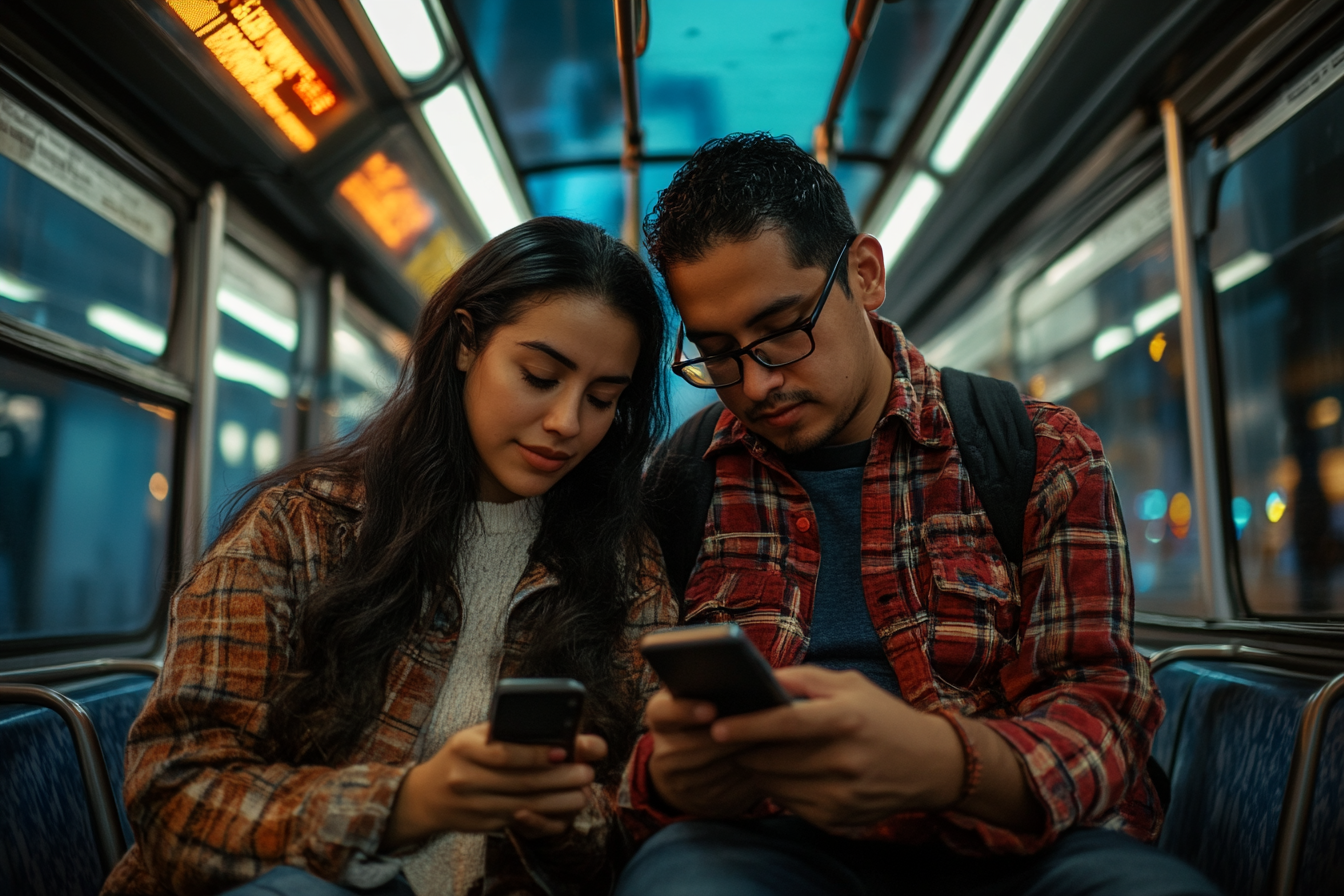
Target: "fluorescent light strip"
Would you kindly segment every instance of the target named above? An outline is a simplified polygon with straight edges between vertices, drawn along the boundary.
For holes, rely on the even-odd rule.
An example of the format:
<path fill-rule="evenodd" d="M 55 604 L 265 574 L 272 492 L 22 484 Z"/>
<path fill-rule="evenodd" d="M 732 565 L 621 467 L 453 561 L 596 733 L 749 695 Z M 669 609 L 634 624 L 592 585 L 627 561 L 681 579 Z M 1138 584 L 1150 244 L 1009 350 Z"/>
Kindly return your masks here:
<path fill-rule="evenodd" d="M 380 41 L 403 79 L 409 82 L 420 80 L 440 69 L 445 57 L 443 45 L 423 0 L 361 0 L 361 4 Z"/>
<path fill-rule="evenodd" d="M 1135 339 L 1135 334 L 1132 328 L 1126 325 L 1122 325 L 1105 329 L 1095 337 L 1092 347 L 1092 353 L 1095 360 L 1100 361 L 1133 343 Z"/>
<path fill-rule="evenodd" d="M 214 374 L 219 378 L 254 386 L 272 397 L 283 400 L 288 398 L 290 386 L 289 377 L 282 371 L 251 358 L 221 347 L 216 350 L 213 361 Z"/>
<path fill-rule="evenodd" d="M 1096 247 L 1093 241 L 1089 240 L 1080 244 L 1060 258 L 1045 272 L 1044 282 L 1049 286 L 1055 286 L 1071 273 L 1080 267 L 1095 254 Z"/>
<path fill-rule="evenodd" d="M 28 303 L 41 300 L 46 290 L 0 269 L 0 297 L 19 303 Z"/>
<path fill-rule="evenodd" d="M 456 82 L 422 104 L 422 111 L 433 134 L 482 223 L 491 238 L 521 223 L 523 219 L 506 185 L 500 167 L 465 89 L 460 82 Z"/>
<path fill-rule="evenodd" d="M 941 194 L 943 187 L 937 180 L 926 172 L 920 171 L 911 178 L 886 223 L 881 229 L 878 237 L 884 251 L 886 265 L 890 268 L 899 257 Z"/>
<path fill-rule="evenodd" d="M 290 351 L 296 349 L 298 338 L 298 323 L 279 314 L 252 299 L 232 291 L 225 287 L 220 287 L 216 300 L 218 309 L 261 335 Z"/>
<path fill-rule="evenodd" d="M 1179 314 L 1181 305 L 1179 294 L 1175 292 L 1171 292 L 1143 307 L 1134 315 L 1133 326 L 1136 335 L 1144 335 Z"/>
<path fill-rule="evenodd" d="M 1252 249 L 1214 271 L 1214 284 L 1218 292 L 1224 292 L 1254 277 L 1268 268 L 1273 262 L 1272 255 Z"/>
<path fill-rule="evenodd" d="M 950 175 L 958 169 L 1019 78 L 1068 0 L 1024 0 L 941 134 L 929 162 L 935 170 L 944 175 Z"/>
<path fill-rule="evenodd" d="M 163 328 L 113 305 L 105 303 L 93 303 L 86 309 L 86 320 L 91 326 L 124 343 L 157 356 L 162 354 L 166 346 L 166 332 Z"/>

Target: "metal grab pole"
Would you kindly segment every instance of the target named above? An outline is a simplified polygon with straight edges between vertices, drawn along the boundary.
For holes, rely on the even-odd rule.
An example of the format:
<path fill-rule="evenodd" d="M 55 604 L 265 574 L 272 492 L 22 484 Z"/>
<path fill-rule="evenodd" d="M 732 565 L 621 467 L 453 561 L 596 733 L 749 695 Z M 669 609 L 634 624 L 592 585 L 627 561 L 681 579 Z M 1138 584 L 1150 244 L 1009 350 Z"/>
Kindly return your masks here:
<path fill-rule="evenodd" d="M 643 153 L 636 61 L 648 45 L 649 17 L 647 0 L 614 0 L 616 36 L 624 119 L 623 149 L 621 163 L 623 176 L 624 208 L 622 227 L 622 240 L 637 252 L 640 245 L 640 165 Z M 639 22 L 636 21 L 635 3 L 640 7 Z"/>
<path fill-rule="evenodd" d="M 1270 878 L 1270 893 L 1274 896 L 1293 896 L 1309 824 L 1322 745 L 1331 709 L 1344 694 L 1344 673 L 1334 678 L 1315 692 L 1307 701 L 1299 724 L 1277 832 Z"/>
<path fill-rule="evenodd" d="M 848 24 L 850 38 L 844 59 L 823 120 L 814 130 L 814 157 L 829 169 L 833 169 L 839 153 L 835 130 L 845 99 L 861 64 L 868 45 L 874 32 L 883 0 L 859 0 L 853 18 Z"/>

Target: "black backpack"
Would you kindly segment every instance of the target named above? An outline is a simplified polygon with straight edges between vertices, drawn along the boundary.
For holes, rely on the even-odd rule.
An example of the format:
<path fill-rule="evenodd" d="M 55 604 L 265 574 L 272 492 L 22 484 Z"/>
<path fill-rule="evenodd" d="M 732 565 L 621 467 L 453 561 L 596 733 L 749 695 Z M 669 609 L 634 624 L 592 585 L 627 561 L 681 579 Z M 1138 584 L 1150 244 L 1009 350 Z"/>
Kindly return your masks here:
<path fill-rule="evenodd" d="M 943 389 L 956 439 L 972 485 L 1009 560 L 1021 565 L 1024 519 L 1036 468 L 1036 447 L 1032 425 L 1017 389 L 1011 383 L 944 367 L 942 374 Z M 646 481 L 652 509 L 652 528 L 660 543 L 672 586 L 682 596 L 698 556 L 715 483 L 714 465 L 703 459 L 724 406 L 716 401 L 689 418 L 660 449 L 651 463 Z"/>
<path fill-rule="evenodd" d="M 949 368 L 942 368 L 942 386 L 957 443 L 972 486 L 985 510 L 1006 557 L 1020 567 L 1023 557 L 1024 520 L 1036 469 L 1036 448 L 1033 426 L 1020 394 L 1012 383 Z M 703 460 L 724 407 L 717 400 L 688 419 L 653 457 L 646 478 L 646 492 L 651 508 L 651 526 L 662 548 L 669 578 L 679 598 L 683 597 L 701 547 L 706 517 L 712 500 L 715 477 L 714 465 Z M 1164 809 L 1170 801 L 1170 779 L 1151 755 L 1146 767 Z"/>

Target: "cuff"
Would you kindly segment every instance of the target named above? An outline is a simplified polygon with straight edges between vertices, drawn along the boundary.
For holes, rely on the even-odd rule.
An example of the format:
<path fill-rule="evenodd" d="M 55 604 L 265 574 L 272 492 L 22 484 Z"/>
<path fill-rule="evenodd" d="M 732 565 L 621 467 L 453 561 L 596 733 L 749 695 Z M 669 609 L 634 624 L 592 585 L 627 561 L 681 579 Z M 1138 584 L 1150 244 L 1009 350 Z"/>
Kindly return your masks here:
<path fill-rule="evenodd" d="M 645 733 L 637 743 L 625 770 L 618 797 L 618 806 L 622 813 L 627 828 L 636 842 L 641 842 L 663 827 L 678 821 L 687 820 L 693 816 L 679 812 L 666 804 L 654 788 L 649 771 L 649 765 L 653 752 L 653 739 L 651 733 Z"/>

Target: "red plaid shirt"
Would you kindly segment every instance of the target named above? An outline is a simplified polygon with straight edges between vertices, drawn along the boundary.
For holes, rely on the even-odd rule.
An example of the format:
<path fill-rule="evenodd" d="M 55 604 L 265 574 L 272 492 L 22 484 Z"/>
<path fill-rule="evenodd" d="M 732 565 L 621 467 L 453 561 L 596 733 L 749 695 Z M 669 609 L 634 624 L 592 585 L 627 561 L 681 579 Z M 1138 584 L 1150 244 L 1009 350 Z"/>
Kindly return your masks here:
<path fill-rule="evenodd" d="M 1037 470 L 1025 520 L 1024 559 L 1020 569 L 1006 559 L 961 461 L 941 389 L 941 376 L 892 324 L 879 321 L 874 326 L 895 367 L 890 398 L 873 434 L 862 486 L 862 582 L 869 612 L 899 681 L 902 697 L 916 708 L 952 707 L 989 725 L 1021 755 L 1030 786 L 1047 817 L 1046 829 L 1024 836 L 956 812 L 901 814 L 863 832 L 861 836 L 909 842 L 936 838 L 965 852 L 1034 852 L 1074 826 L 1118 828 L 1142 840 L 1154 840 L 1161 823 L 1161 808 L 1145 769 L 1152 738 L 1165 712 L 1146 663 L 1132 645 L 1133 596 L 1126 539 L 1110 470 L 1098 437 L 1067 408 L 1028 399 L 1037 442 Z M 703 545 L 686 596 L 686 623 L 737 622 L 775 667 L 806 662 L 820 548 L 817 523 L 808 497 L 777 451 L 725 411 L 705 457 L 716 459 L 716 485 Z M 647 765 L 652 741 L 646 734 L 632 759 L 623 796 L 648 831 L 672 820 L 651 804 Z"/>

